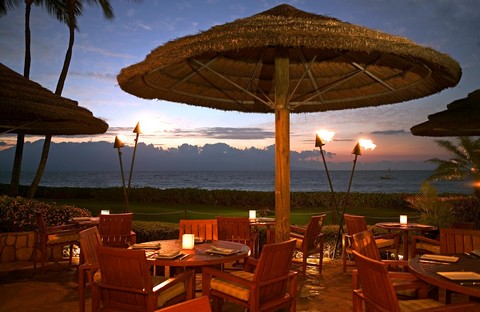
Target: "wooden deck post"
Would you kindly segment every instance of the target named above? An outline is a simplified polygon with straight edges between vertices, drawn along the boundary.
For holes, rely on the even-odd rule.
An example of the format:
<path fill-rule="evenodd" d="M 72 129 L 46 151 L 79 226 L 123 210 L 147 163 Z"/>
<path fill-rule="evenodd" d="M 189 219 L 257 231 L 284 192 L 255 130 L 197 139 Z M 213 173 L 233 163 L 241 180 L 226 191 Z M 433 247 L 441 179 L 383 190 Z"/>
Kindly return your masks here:
<path fill-rule="evenodd" d="M 275 161 L 275 166 L 276 170 L 275 177 L 275 238 L 276 243 L 288 240 L 290 235 L 290 136 L 288 99 L 289 87 L 289 66 L 288 51 L 284 48 L 277 48 L 277 55 L 275 61 Z"/>

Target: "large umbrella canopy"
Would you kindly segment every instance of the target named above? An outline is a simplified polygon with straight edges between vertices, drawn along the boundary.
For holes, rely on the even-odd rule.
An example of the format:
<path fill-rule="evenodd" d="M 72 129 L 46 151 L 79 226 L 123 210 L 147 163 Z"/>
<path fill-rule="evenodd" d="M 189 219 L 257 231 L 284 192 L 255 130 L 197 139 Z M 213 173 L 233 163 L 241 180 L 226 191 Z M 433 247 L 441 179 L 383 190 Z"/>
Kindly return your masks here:
<path fill-rule="evenodd" d="M 457 100 L 447 105 L 447 110 L 442 111 L 428 116 L 428 121 L 422 123 L 414 126 L 410 129 L 413 134 L 419 136 L 430 136 L 434 137 L 453 136 L 480 136 L 480 89 L 479 89 L 468 94 L 468 97 Z"/>
<path fill-rule="evenodd" d="M 0 132 L 31 134 L 42 135 L 68 135 L 91 134 L 98 134 L 106 132 L 108 128 L 108 124 L 102 120 L 93 116 L 93 115 L 88 109 L 78 106 L 78 102 L 57 95 L 35 82 L 28 79 L 0 63 Z"/>
<path fill-rule="evenodd" d="M 405 101 L 430 95 L 457 84 L 461 75 L 461 70 L 457 62 L 446 55 L 429 48 L 419 46 L 409 40 L 340 21 L 334 18 L 304 12 L 288 5 L 281 5 L 267 11 L 212 28 L 199 34 L 173 40 L 155 49 L 141 62 L 123 69 L 117 78 L 122 89 L 137 96 L 148 99 L 159 99 L 227 110 L 268 113 L 275 112 L 276 130 L 275 148 L 276 184 L 275 190 L 276 240 L 286 240 L 289 234 L 290 189 L 289 146 L 289 113 L 314 112 L 380 105 Z"/>

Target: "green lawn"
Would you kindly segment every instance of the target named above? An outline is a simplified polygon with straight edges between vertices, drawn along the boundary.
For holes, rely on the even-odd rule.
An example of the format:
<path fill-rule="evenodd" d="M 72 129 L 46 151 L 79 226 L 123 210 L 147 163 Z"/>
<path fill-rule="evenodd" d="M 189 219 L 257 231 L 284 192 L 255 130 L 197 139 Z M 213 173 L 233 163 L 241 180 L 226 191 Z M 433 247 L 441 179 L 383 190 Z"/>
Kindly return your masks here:
<path fill-rule="evenodd" d="M 244 207 L 234 207 L 230 206 L 183 204 L 155 203 L 145 203 L 131 202 L 128 209 L 134 213 L 134 220 L 143 221 L 157 221 L 178 223 L 180 219 L 198 219 L 215 218 L 215 216 L 248 216 L 248 208 Z M 366 207 L 366 208 L 347 209 L 345 213 L 348 213 L 366 216 L 368 224 L 373 224 L 384 221 L 397 221 L 400 214 L 407 214 L 410 220 L 414 221 L 418 214 L 415 210 L 401 211 L 397 209 L 374 209 Z M 123 201 L 116 202 L 81 199 L 65 199 L 63 200 L 55 200 L 56 203 L 61 204 L 73 205 L 90 210 L 93 215 L 98 215 L 101 210 L 109 210 L 113 213 L 119 213 L 123 212 Z M 318 211 L 311 209 L 293 208 L 290 213 L 291 219 L 291 224 L 303 225 L 308 223 L 310 216 L 322 213 L 327 213 L 327 217 L 326 224 L 332 224 L 332 215 L 330 211 Z"/>

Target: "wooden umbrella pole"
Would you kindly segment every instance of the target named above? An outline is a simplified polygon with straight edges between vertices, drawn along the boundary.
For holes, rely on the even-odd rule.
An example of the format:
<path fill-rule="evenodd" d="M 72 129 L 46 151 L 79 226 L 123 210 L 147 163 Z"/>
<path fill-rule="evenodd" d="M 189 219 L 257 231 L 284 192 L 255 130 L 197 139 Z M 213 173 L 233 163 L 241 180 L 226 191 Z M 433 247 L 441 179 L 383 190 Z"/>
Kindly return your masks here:
<path fill-rule="evenodd" d="M 275 239 L 276 243 L 288 240 L 290 236 L 290 145 L 288 97 L 289 85 L 289 60 L 287 56 L 287 52 L 285 48 L 277 48 L 277 56 L 275 60 L 275 154 L 275 165 L 276 169 L 275 180 L 275 216 Z"/>

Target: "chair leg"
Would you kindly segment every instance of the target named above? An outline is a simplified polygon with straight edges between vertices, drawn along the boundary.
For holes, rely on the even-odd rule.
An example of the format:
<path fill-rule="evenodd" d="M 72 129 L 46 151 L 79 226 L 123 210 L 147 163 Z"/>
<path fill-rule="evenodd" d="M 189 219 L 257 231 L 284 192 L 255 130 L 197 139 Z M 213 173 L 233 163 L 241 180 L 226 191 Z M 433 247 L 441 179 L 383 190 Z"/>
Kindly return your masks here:
<path fill-rule="evenodd" d="M 324 254 L 323 256 L 324 245 L 323 240 L 320 246 L 321 248 L 320 247 L 319 260 L 319 271 L 320 275 L 322 273 L 323 263 L 323 258 Z"/>
<path fill-rule="evenodd" d="M 79 280 L 78 284 L 79 290 L 79 310 L 80 312 L 84 312 L 85 310 L 85 273 L 83 269 L 80 269 L 78 272 L 79 276 Z"/>

